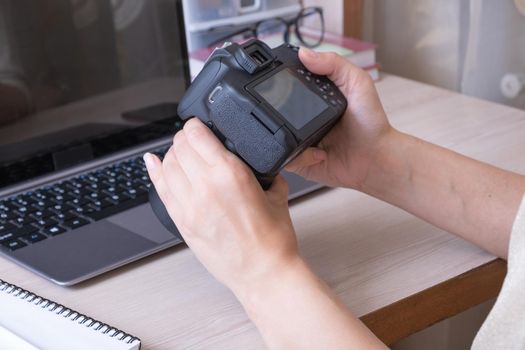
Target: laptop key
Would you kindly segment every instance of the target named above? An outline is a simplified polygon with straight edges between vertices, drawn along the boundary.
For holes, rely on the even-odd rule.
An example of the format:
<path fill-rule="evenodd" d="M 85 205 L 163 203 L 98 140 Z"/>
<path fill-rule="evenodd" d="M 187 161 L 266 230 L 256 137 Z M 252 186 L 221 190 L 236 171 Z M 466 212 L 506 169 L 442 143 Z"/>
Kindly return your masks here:
<path fill-rule="evenodd" d="M 72 196 L 67 194 L 60 194 L 53 197 L 52 198 L 53 201 L 59 204 L 69 201 L 74 199 L 75 197 Z"/>
<path fill-rule="evenodd" d="M 52 216 L 56 214 L 46 209 L 43 210 L 38 210 L 31 214 L 34 218 L 38 220 L 47 218 Z"/>
<path fill-rule="evenodd" d="M 23 240 L 29 243 L 35 243 L 43 240 L 47 238 L 46 236 L 40 233 L 37 232 L 27 235 L 21 237 Z"/>
<path fill-rule="evenodd" d="M 89 203 L 89 200 L 85 198 L 81 198 L 79 197 L 80 198 L 75 198 L 70 201 L 69 204 L 75 207 L 80 206 L 87 205 L 85 204 Z"/>
<path fill-rule="evenodd" d="M 35 206 L 40 209 L 44 209 L 48 207 L 50 207 L 56 204 L 55 202 L 49 199 L 39 199 L 37 198 L 34 203 L 34 207 Z"/>
<path fill-rule="evenodd" d="M 114 206 L 115 204 L 107 198 L 104 198 L 100 200 L 93 201 L 92 204 L 98 211 L 107 207 Z"/>
<path fill-rule="evenodd" d="M 3 242 L 0 244 L 12 251 L 16 250 L 23 247 L 27 246 L 27 244 L 26 244 L 21 241 L 17 239 L 9 241 L 5 242 Z"/>
<path fill-rule="evenodd" d="M 62 222 L 72 220 L 78 217 L 75 213 L 71 212 L 66 212 L 64 213 L 59 213 L 49 219 L 56 221 L 57 222 Z"/>
<path fill-rule="evenodd" d="M 22 226 L 26 226 L 32 224 L 36 222 L 36 219 L 30 216 L 20 216 L 12 220 L 12 222 L 18 225 Z"/>
<path fill-rule="evenodd" d="M 0 224 L 0 233 L 1 233 L 8 230 L 14 229 L 18 228 L 16 226 L 10 223 L 2 223 L 4 224 Z"/>
<path fill-rule="evenodd" d="M 44 230 L 40 231 L 47 235 L 51 236 L 55 236 L 62 233 L 66 232 L 66 229 L 62 228 L 61 226 L 55 225 L 56 226 L 52 226 L 42 229 Z"/>
<path fill-rule="evenodd" d="M 63 227 L 64 226 L 70 229 L 75 229 L 90 223 L 89 221 L 82 218 L 77 218 L 70 220 L 63 223 Z"/>
<path fill-rule="evenodd" d="M 45 228 L 55 226 L 57 225 L 57 221 L 53 220 L 50 216 L 50 218 L 41 219 L 36 221 L 35 224 L 36 225 L 40 228 Z"/>
<path fill-rule="evenodd" d="M 11 211 L 1 215 L 0 218 L 6 220 L 15 220 L 20 217 L 20 215 L 13 211 Z"/>
<path fill-rule="evenodd" d="M 13 231 L 5 231 L 2 233 L 0 233 L 0 243 L 8 241 L 16 237 L 16 233 Z"/>
<path fill-rule="evenodd" d="M 20 215 L 25 215 L 30 214 L 36 211 L 38 209 L 32 206 L 21 206 L 15 211 Z"/>

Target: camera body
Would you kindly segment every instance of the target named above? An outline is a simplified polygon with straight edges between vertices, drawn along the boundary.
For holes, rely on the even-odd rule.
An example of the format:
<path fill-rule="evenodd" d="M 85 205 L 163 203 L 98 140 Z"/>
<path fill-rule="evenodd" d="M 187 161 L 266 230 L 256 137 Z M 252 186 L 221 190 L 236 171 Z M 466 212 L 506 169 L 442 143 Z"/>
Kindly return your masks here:
<path fill-rule="evenodd" d="M 178 114 L 184 121 L 195 116 L 208 125 L 227 148 L 241 158 L 252 169 L 264 189 L 269 188 L 273 179 L 286 164 L 306 148 L 320 141 L 343 114 L 347 106 L 346 98 L 327 77 L 313 74 L 307 70 L 298 58 L 299 48 L 288 44 L 284 44 L 272 50 L 264 42 L 254 39 L 241 45 L 235 44 L 215 49 L 179 103 Z"/>

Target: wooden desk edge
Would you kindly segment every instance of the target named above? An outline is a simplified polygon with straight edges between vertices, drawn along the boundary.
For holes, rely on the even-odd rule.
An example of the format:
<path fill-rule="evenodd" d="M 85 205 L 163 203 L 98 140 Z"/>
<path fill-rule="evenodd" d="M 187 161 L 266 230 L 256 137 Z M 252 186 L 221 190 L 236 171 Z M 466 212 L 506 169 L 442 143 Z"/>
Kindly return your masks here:
<path fill-rule="evenodd" d="M 360 318 L 385 344 L 390 345 L 433 324 L 462 312 L 497 296 L 501 288 L 506 272 L 507 262 L 501 259 L 495 259 L 487 263 L 460 275 L 365 315 Z"/>

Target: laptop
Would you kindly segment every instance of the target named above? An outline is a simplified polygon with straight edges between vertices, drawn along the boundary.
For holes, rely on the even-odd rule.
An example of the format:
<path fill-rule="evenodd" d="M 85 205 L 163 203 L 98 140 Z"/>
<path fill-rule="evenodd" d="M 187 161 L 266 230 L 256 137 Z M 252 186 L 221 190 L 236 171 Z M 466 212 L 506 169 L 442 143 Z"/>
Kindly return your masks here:
<path fill-rule="evenodd" d="M 173 135 L 184 124 L 176 115 L 177 104 L 190 82 L 182 5 L 180 0 L 74 2 L 63 0 L 48 2 L 30 2 L 11 0 L 0 2 L 0 13 L 8 14 L 0 19 L 0 96 L 10 96 L 0 100 L 0 258 L 6 258 L 59 285 L 72 285 L 165 249 L 183 243 L 160 224 L 146 201 L 150 182 L 141 157 L 147 150 L 162 156 L 171 144 Z M 290 184 L 290 198 L 296 198 L 321 186 L 291 174 L 285 174 Z"/>

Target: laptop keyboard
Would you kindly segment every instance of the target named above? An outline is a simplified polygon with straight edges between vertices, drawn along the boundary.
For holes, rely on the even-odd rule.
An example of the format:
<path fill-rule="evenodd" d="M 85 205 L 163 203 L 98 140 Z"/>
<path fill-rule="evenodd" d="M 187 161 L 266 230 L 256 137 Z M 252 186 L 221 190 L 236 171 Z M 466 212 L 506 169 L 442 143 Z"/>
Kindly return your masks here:
<path fill-rule="evenodd" d="M 0 201 L 0 247 L 13 251 L 42 241 L 67 232 L 147 202 L 150 180 L 141 156 L 114 164 L 50 185 L 5 199 Z M 167 150 L 167 148 L 155 153 L 161 157 Z"/>

